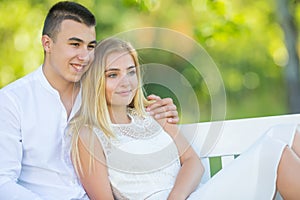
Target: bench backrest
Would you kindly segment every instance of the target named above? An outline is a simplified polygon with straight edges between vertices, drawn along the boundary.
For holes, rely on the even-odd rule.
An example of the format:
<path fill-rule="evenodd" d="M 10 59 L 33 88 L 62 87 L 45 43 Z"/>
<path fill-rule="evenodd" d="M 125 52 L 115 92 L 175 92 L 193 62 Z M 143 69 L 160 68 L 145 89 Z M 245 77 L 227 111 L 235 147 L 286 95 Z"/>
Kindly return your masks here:
<path fill-rule="evenodd" d="M 270 128 L 273 126 L 283 124 L 300 123 L 300 114 L 292 114 L 288 115 L 270 116 L 266 117 L 250 118 L 212 122 L 208 122 L 188 124 L 181 125 L 181 131 L 190 142 L 198 154 L 208 166 L 206 166 L 206 175 L 208 178 L 212 176 L 220 169 L 230 162 L 249 147 Z"/>
<path fill-rule="evenodd" d="M 300 123 L 300 114 L 292 114 L 290 115 L 271 116 L 267 117 L 251 118 L 233 120 L 229 120 L 214 122 L 210 122 L 187 124 L 181 125 L 181 131 L 189 141 L 198 154 L 201 158 L 205 168 L 205 172 L 202 178 L 201 182 L 204 183 L 210 179 L 215 174 L 221 169 L 232 161 L 249 147 L 271 127 L 282 124 L 296 124 Z M 282 200 L 281 194 L 277 193 L 274 199 L 277 200 Z"/>

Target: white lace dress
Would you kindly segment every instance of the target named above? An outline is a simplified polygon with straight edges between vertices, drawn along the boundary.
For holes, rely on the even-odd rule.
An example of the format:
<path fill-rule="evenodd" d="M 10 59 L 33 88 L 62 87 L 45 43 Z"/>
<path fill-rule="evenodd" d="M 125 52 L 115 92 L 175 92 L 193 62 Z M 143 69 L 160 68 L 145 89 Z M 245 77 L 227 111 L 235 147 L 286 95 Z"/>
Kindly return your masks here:
<path fill-rule="evenodd" d="M 106 159 L 110 180 L 114 195 L 116 199 L 145 199 L 149 198 L 156 193 L 164 193 L 168 194 L 170 190 L 173 186 L 178 172 L 180 168 L 180 163 L 176 146 L 170 136 L 161 128 L 157 122 L 150 117 L 142 118 L 138 116 L 132 109 L 128 114 L 131 118 L 131 124 L 125 124 L 113 125 L 113 129 L 115 134 L 115 138 L 109 138 L 104 135 L 102 131 L 98 129 L 94 129 L 102 145 Z"/>
<path fill-rule="evenodd" d="M 132 120 L 130 124 L 126 124 L 112 125 L 116 138 L 110 138 L 106 137 L 101 130 L 95 128 L 94 130 L 100 140 L 105 153 L 109 176 L 115 199 L 121 199 L 140 200 L 144 199 L 153 200 L 161 200 L 166 199 L 174 184 L 180 165 L 177 149 L 170 136 L 150 117 L 142 118 L 137 115 L 132 111 L 128 112 Z M 247 151 L 241 155 L 234 162 L 223 169 L 211 179 L 204 184 L 199 185 L 196 191 L 190 195 L 189 200 L 200 200 L 198 199 L 211 200 L 227 199 L 236 200 L 265 200 L 272 199 L 276 191 L 276 181 L 278 164 L 283 150 L 286 145 L 291 146 L 297 125 L 291 125 L 289 126 L 281 126 L 272 128 Z"/>

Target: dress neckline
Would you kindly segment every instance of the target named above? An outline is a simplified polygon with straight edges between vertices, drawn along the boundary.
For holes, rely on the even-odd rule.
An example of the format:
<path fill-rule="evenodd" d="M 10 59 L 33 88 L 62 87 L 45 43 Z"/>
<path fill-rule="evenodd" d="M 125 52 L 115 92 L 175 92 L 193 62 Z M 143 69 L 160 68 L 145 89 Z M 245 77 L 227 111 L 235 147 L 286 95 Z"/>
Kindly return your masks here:
<path fill-rule="evenodd" d="M 153 137 L 158 134 L 162 129 L 162 127 L 150 116 L 141 116 L 137 113 L 135 109 L 129 108 L 127 113 L 131 120 L 131 122 L 127 124 L 112 124 L 112 128 L 114 133 L 117 135 L 130 137 L 136 139 L 147 139 Z"/>

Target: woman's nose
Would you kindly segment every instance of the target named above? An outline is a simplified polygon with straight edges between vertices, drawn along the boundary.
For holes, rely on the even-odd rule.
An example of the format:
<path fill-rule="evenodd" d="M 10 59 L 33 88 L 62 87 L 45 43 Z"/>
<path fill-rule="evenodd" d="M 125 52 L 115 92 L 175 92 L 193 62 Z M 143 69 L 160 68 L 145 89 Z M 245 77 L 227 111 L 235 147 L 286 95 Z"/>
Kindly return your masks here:
<path fill-rule="evenodd" d="M 129 84 L 130 83 L 129 78 L 127 74 L 124 74 L 120 81 L 121 85 L 125 86 Z"/>

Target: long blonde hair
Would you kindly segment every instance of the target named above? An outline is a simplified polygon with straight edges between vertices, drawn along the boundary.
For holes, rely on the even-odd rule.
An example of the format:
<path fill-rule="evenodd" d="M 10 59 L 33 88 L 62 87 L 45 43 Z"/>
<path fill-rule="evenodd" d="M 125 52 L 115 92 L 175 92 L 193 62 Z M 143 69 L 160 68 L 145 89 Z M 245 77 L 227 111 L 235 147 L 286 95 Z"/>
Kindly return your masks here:
<path fill-rule="evenodd" d="M 80 160 L 78 147 L 79 137 L 80 139 L 79 132 L 84 126 L 89 128 L 89 135 L 83 137 L 88 138 L 88 149 L 91 156 L 90 159 L 90 166 L 93 164 L 94 146 L 96 139 L 92 129 L 97 128 L 101 129 L 106 136 L 111 137 L 115 137 L 111 128 L 111 122 L 106 101 L 105 84 L 105 70 L 107 63 L 106 63 L 108 55 L 114 52 L 127 53 L 132 56 L 136 67 L 138 83 L 138 87 L 135 96 L 129 106 L 135 109 L 138 114 L 145 117 L 145 108 L 149 103 L 144 95 L 142 84 L 141 72 L 137 53 L 130 43 L 116 38 L 109 38 L 99 42 L 95 49 L 95 59 L 91 64 L 90 68 L 82 78 L 82 103 L 80 109 L 70 123 L 70 130 L 72 134 L 71 156 L 76 173 L 82 172 L 82 166 Z"/>

